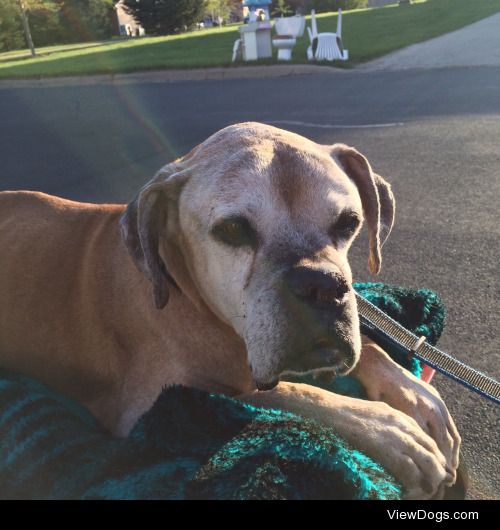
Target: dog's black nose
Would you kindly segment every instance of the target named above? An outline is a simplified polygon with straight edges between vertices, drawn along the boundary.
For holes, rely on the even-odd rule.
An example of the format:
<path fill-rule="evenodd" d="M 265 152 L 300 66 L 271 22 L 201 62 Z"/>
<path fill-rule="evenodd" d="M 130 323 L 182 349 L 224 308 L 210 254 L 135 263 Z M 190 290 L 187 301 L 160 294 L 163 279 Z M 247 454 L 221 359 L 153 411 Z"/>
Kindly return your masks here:
<path fill-rule="evenodd" d="M 345 278 L 339 273 L 314 269 L 306 267 L 294 267 L 287 272 L 286 277 L 286 283 L 290 290 L 298 297 L 321 309 L 328 309 L 337 307 L 345 304 L 345 296 L 349 290 L 349 285 Z"/>

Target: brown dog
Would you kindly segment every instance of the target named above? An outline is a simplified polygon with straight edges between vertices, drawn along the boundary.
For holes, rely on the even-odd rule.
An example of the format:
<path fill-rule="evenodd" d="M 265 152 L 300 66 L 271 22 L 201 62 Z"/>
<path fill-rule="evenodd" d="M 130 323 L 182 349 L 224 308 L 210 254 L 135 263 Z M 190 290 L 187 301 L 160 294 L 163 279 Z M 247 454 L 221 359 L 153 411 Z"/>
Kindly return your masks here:
<path fill-rule="evenodd" d="M 399 367 L 378 347 L 366 340 L 360 358 L 361 340 L 347 252 L 365 217 L 368 226 L 370 245 L 369 268 L 376 274 L 381 264 L 380 248 L 392 228 L 395 202 L 386 180 L 373 173 L 367 160 L 355 150 L 344 145 L 322 146 L 294 134 L 261 124 L 250 123 L 231 126 L 215 134 L 184 157 L 164 167 L 128 206 L 83 204 L 31 192 L 0 192 L 0 364 L 37 378 L 84 403 L 111 432 L 124 436 L 154 401 L 164 385 L 181 384 L 233 395 L 257 404 L 288 409 L 335 427 L 347 440 L 381 462 L 401 480 L 408 498 L 430 498 L 455 480 L 460 440 L 452 419 L 436 390 Z M 310 386 L 279 382 L 282 374 L 321 371 L 344 373 L 351 371 L 366 386 L 371 402 L 347 398 Z"/>

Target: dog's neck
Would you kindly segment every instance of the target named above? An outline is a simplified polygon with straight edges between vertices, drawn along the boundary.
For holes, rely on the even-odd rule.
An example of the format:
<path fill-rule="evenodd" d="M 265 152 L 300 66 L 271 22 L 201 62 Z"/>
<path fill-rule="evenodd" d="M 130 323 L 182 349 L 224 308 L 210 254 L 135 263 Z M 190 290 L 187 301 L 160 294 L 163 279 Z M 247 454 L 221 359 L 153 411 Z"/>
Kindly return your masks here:
<path fill-rule="evenodd" d="M 180 383 L 201 388 L 205 390 L 221 392 L 231 395 L 248 392 L 254 387 L 247 359 L 246 348 L 244 342 L 231 327 L 220 320 L 205 304 L 195 303 L 180 290 L 173 288 L 171 292 L 171 299 L 165 308 L 159 311 L 159 320 L 164 323 L 164 340 L 175 344 L 172 349 L 176 352 L 175 364 L 179 371 Z"/>
<path fill-rule="evenodd" d="M 152 284 L 136 266 L 122 240 L 118 222 L 123 210 L 115 208 L 103 215 L 99 213 L 100 230 L 91 241 L 92 246 L 99 249 L 100 262 L 90 262 L 81 269 L 87 272 L 75 278 L 74 285 L 80 285 L 83 296 L 78 299 L 78 315 L 86 332 L 84 341 L 76 342 L 69 357 L 64 342 L 64 333 L 60 327 L 53 330 L 54 358 L 61 358 L 47 374 L 44 380 L 55 388 L 84 403 L 104 426 L 116 434 L 127 434 L 140 416 L 150 408 L 164 387 L 177 384 L 196 387 L 204 390 L 236 395 L 250 391 L 253 385 L 244 343 L 230 327 L 223 323 L 204 305 L 195 304 L 183 291 L 170 286 L 170 300 L 164 309 L 158 310 L 154 304 Z"/>

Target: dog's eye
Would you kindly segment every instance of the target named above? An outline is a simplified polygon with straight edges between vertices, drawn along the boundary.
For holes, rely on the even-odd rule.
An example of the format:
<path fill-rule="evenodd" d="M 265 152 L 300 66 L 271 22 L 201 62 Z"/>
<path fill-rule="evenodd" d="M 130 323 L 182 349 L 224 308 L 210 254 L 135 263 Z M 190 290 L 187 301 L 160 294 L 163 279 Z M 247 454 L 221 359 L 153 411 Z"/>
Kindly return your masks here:
<path fill-rule="evenodd" d="M 338 218 L 334 225 L 331 228 L 330 232 L 330 236 L 335 239 L 342 239 L 350 237 L 358 228 L 361 222 L 360 218 L 356 213 L 352 212 L 343 212 Z"/>
<path fill-rule="evenodd" d="M 224 243 L 233 247 L 250 246 L 254 246 L 256 242 L 256 235 L 247 219 L 240 217 L 227 219 L 216 224 L 211 231 L 215 238 Z"/>

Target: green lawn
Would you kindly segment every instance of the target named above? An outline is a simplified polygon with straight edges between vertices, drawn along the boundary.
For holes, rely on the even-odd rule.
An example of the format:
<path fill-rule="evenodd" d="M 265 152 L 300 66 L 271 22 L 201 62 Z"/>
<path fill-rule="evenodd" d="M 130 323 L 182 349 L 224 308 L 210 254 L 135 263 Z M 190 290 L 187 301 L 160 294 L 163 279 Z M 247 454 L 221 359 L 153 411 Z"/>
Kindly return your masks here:
<path fill-rule="evenodd" d="M 103 45 L 114 42 L 118 42 L 119 38 L 118 36 L 115 41 L 101 41 L 55 45 L 39 48 L 37 48 L 37 54 L 40 56 L 47 56 L 59 52 L 66 52 L 88 48 L 103 46 Z M 0 62 L 21 59 L 27 59 L 31 58 L 29 49 L 25 49 L 23 50 L 17 50 L 1 53 L 0 54 Z"/>
<path fill-rule="evenodd" d="M 50 47 L 39 50 L 40 56 L 35 58 L 22 57 L 22 51 L 0 54 L 0 78 L 40 77 L 130 72 L 141 70 L 229 66 L 234 39 L 238 38 L 237 26 L 202 30 L 177 36 L 144 38 L 135 40 L 114 40 L 98 43 Z M 351 66 L 380 56 L 392 51 L 454 30 L 491 15 L 500 12 L 500 0 L 427 0 L 408 6 L 391 6 L 345 12 L 343 23 L 343 40 L 350 53 L 350 61 L 339 65 Z M 322 14 L 317 16 L 319 31 L 336 31 L 336 14 Z M 307 33 L 298 42 L 294 52 L 294 63 L 306 63 L 306 51 L 309 41 Z"/>

